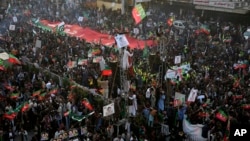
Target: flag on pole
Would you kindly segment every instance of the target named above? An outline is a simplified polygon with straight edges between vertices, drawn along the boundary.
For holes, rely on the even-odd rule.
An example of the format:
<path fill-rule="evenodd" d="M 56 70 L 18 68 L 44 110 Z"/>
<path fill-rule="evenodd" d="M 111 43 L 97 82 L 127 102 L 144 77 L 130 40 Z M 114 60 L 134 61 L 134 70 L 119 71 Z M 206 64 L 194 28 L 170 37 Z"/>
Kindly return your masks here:
<path fill-rule="evenodd" d="M 146 14 L 141 4 L 137 4 L 132 10 L 132 15 L 134 19 L 136 24 L 137 24 L 143 20 L 146 16 Z"/>
<path fill-rule="evenodd" d="M 73 114 L 71 117 L 72 119 L 77 121 L 80 122 L 87 117 L 83 116 L 85 115 L 81 115 Z"/>
<path fill-rule="evenodd" d="M 220 110 L 216 113 L 215 117 L 216 115 L 216 118 L 224 122 L 226 122 L 228 118 L 228 117 L 224 111 Z"/>

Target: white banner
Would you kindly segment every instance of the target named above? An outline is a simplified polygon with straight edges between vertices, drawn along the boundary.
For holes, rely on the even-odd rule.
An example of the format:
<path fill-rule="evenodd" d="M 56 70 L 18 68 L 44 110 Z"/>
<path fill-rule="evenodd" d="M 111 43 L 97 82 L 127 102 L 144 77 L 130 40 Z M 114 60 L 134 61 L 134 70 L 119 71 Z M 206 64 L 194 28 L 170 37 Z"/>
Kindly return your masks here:
<path fill-rule="evenodd" d="M 192 88 L 188 97 L 188 100 L 186 101 L 193 102 L 194 102 L 197 96 L 198 90 L 193 88 Z"/>
<path fill-rule="evenodd" d="M 221 1 L 215 0 L 193 0 L 193 4 L 196 5 L 212 6 L 213 7 L 225 8 L 234 9 L 236 6 L 236 2 Z"/>
<path fill-rule="evenodd" d="M 110 103 L 112 104 L 109 104 L 105 106 L 103 106 L 103 117 L 109 116 L 115 113 L 114 104 L 115 103 Z"/>
<path fill-rule="evenodd" d="M 123 34 L 117 34 L 115 37 L 116 42 L 119 49 L 120 48 L 125 47 L 129 45 L 129 43 L 125 35 Z"/>

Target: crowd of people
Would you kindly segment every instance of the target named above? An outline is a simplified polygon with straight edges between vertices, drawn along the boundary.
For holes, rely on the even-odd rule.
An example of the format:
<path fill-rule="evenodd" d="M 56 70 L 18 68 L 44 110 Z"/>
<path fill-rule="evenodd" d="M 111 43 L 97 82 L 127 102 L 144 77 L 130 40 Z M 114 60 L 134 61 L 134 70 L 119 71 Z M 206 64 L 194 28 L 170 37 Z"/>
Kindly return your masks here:
<path fill-rule="evenodd" d="M 149 7 L 150 14 L 141 24 L 135 25 L 130 12 L 123 15 L 118 11 L 112 11 L 104 7 L 101 9 L 74 4 L 69 1 L 58 5 L 51 1 L 32 0 L 28 1 L 12 1 L 8 6 L 0 19 L 1 33 L 0 47 L 5 51 L 11 53 L 21 60 L 22 65 L 14 65 L 1 72 L 0 135 L 0 140 L 7 141 L 14 141 L 19 135 L 23 141 L 75 139 L 76 137 L 80 140 L 111 140 L 118 141 L 151 140 L 180 140 L 189 139 L 188 135 L 183 132 L 182 120 L 186 119 L 192 124 L 203 124 L 202 133 L 202 138 L 213 138 L 213 140 L 220 140 L 227 135 L 226 128 L 230 120 L 231 126 L 242 125 L 249 125 L 249 109 L 246 105 L 250 104 L 249 99 L 249 88 L 250 84 L 249 77 L 249 41 L 244 39 L 241 33 L 244 27 L 225 21 L 218 20 L 214 31 L 210 35 L 199 33 L 189 29 L 182 31 L 164 23 L 172 15 L 170 11 L 158 9 L 156 4 Z M 111 54 L 118 57 L 119 53 L 116 44 L 110 47 L 103 46 L 102 44 L 88 43 L 83 39 L 61 35 L 51 32 L 42 30 L 29 24 L 32 18 L 46 19 L 52 21 L 63 21 L 69 24 L 77 24 L 90 27 L 100 32 L 114 35 L 119 31 L 126 31 L 125 33 L 140 39 L 155 39 L 158 44 L 147 46 L 149 54 L 137 48 L 129 50 L 132 56 L 134 71 L 127 76 L 132 83 L 126 96 L 119 92 L 120 85 L 117 71 L 117 62 L 109 62 Z M 102 116 L 102 107 L 95 106 L 98 102 L 93 99 L 92 94 L 88 93 L 88 100 L 94 106 L 94 110 L 89 108 L 80 101 L 70 99 L 72 91 L 70 87 L 64 87 L 62 80 L 55 81 L 52 76 L 48 77 L 44 72 L 44 69 L 63 78 L 68 78 L 86 88 L 99 90 L 101 96 L 100 88 L 108 89 L 103 97 L 104 101 L 113 101 L 115 105 L 115 114 L 107 117 Z M 103 77 L 98 63 L 93 63 L 90 58 L 87 65 L 79 65 L 70 69 L 67 62 L 84 58 L 88 58 L 88 50 L 92 48 L 99 48 L 104 59 L 113 71 L 111 76 Z M 159 65 L 163 66 L 165 72 L 175 65 L 173 61 L 176 55 L 181 55 L 182 62 L 190 63 L 190 70 L 176 79 L 164 78 L 165 74 L 161 74 L 164 80 L 159 83 Z M 186 102 L 176 106 L 175 97 L 176 92 L 184 94 L 187 99 L 192 89 L 198 90 L 196 99 L 192 102 Z M 188 10 L 186 14 L 175 13 L 175 19 L 191 20 L 197 25 L 204 22 L 199 20 L 194 11 Z M 27 111 L 20 112 L 12 118 L 6 118 L 5 113 L 11 113 L 26 101 L 30 106 Z M 165 43 L 166 49 L 166 55 L 156 51 L 163 36 L 169 41 Z M 94 111 L 94 114 L 80 120 L 65 115 L 69 111 L 80 116 Z M 219 111 L 223 111 L 227 117 L 226 121 L 219 120 L 216 115 Z M 88 18 L 81 22 L 77 20 L 82 14 L 86 14 Z M 41 40 L 42 44 L 40 48 L 35 47 L 36 40 Z M 15 24 L 15 31 L 7 30 L 10 24 Z M 135 35 L 132 31 L 135 27 L 142 31 Z M 168 126 L 169 132 L 162 132 L 163 125 Z M 11 98 L 12 93 L 19 93 L 18 98 Z M 161 36 L 155 30 L 159 28 L 163 29 Z M 230 41 L 223 40 L 226 35 L 230 35 Z M 75 130 L 79 131 L 70 137 L 68 135 Z M 31 63 L 37 69 L 28 69 Z M 41 92 L 40 96 L 34 96 L 37 91 Z M 13 17 L 17 17 L 17 22 L 13 23 Z M 32 139 L 27 135 L 33 131 Z M 45 98 L 40 97 L 42 93 L 46 93 Z M 108 82 L 100 84 L 100 80 Z M 57 91 L 52 92 L 56 87 Z"/>

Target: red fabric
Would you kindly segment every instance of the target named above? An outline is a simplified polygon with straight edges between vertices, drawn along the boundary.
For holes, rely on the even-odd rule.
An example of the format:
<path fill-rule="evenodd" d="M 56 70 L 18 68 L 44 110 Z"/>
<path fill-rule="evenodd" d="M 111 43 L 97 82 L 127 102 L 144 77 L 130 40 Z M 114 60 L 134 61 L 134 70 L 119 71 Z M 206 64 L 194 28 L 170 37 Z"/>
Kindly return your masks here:
<path fill-rule="evenodd" d="M 96 42 L 96 43 L 100 41 L 101 38 L 101 43 L 106 46 L 110 46 L 114 44 L 115 44 L 115 42 L 114 38 L 110 38 L 110 35 L 108 34 L 103 34 L 99 32 L 93 30 L 88 27 L 83 28 L 78 25 L 70 25 L 66 24 L 64 27 L 64 31 L 67 35 L 72 36 L 79 37 L 77 38 L 85 39 L 86 41 L 91 43 Z M 140 40 L 130 37 L 127 34 L 126 37 L 128 39 L 129 45 L 131 49 L 138 48 L 143 49 L 145 45 L 146 44 L 150 46 L 155 44 L 154 43 L 153 40 Z M 45 20 L 40 20 L 40 21 L 42 24 L 51 28 L 55 28 L 61 22 L 52 22 Z"/>

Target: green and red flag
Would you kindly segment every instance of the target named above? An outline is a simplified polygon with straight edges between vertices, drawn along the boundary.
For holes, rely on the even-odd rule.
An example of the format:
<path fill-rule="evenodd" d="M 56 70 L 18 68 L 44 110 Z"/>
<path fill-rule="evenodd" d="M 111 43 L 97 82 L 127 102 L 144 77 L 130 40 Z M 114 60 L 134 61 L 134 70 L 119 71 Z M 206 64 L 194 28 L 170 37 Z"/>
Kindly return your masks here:
<path fill-rule="evenodd" d="M 78 59 L 78 63 L 76 64 L 81 65 L 87 65 L 88 63 L 88 59 Z"/>
<path fill-rule="evenodd" d="M 67 66 L 70 70 L 71 69 L 77 66 L 77 62 L 75 61 L 70 61 L 72 60 L 68 61 Z"/>
<path fill-rule="evenodd" d="M 25 102 L 22 106 L 21 110 L 22 112 L 26 112 L 30 107 L 29 103 L 27 102 Z"/>
<path fill-rule="evenodd" d="M 112 75 L 112 71 L 107 65 L 103 71 L 102 69 L 102 76 L 108 76 Z"/>
<path fill-rule="evenodd" d="M 21 63 L 21 61 L 13 55 L 11 54 L 9 54 L 9 57 L 8 62 L 9 62 L 16 65 L 20 65 Z"/>
<path fill-rule="evenodd" d="M 146 14 L 144 10 L 144 9 L 141 4 L 139 4 L 135 5 L 135 6 L 132 10 L 132 15 L 135 21 L 135 24 L 137 24 L 141 22 L 146 16 Z"/>
<path fill-rule="evenodd" d="M 70 115 L 71 113 L 71 111 L 68 111 L 64 113 L 64 115 L 65 117 Z"/>
<path fill-rule="evenodd" d="M 35 97 L 40 95 L 41 94 L 41 90 L 39 90 L 34 92 L 33 92 L 32 96 Z"/>
<path fill-rule="evenodd" d="M 11 99 L 17 99 L 19 97 L 19 93 L 11 93 L 10 96 Z"/>
<path fill-rule="evenodd" d="M 46 92 L 45 92 L 41 94 L 40 94 L 38 98 L 39 101 L 41 101 L 45 98 L 46 94 Z"/>
<path fill-rule="evenodd" d="M 49 94 L 57 94 L 58 92 L 58 88 L 55 88 L 51 90 L 50 89 Z"/>
<path fill-rule="evenodd" d="M 243 104 L 242 107 L 244 109 L 250 109 L 250 104 Z"/>
<path fill-rule="evenodd" d="M 71 116 L 72 119 L 77 121 L 80 122 L 87 117 L 84 117 L 86 116 L 74 114 L 72 115 Z"/>
<path fill-rule="evenodd" d="M 92 111 L 93 109 L 93 107 L 90 103 L 87 98 L 84 98 L 82 102 L 82 103 L 88 110 Z"/>
<path fill-rule="evenodd" d="M 216 113 L 215 117 L 221 121 L 226 122 L 228 118 L 228 117 L 226 113 L 224 111 L 220 110 Z"/>
<path fill-rule="evenodd" d="M 4 113 L 3 117 L 7 119 L 12 120 L 16 117 L 17 114 L 13 111 L 9 111 L 9 112 Z"/>

